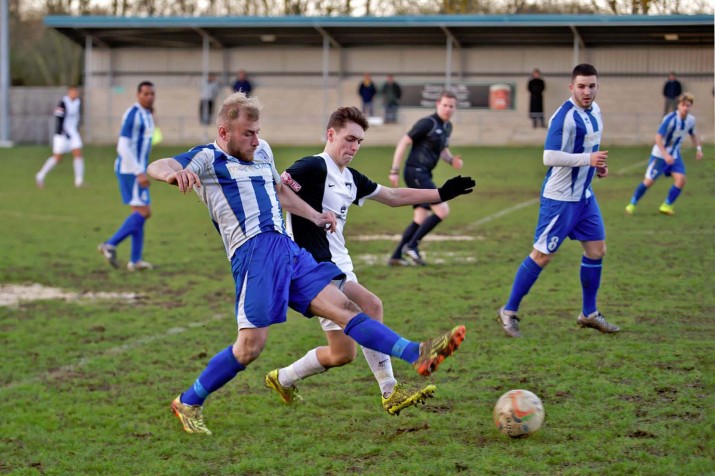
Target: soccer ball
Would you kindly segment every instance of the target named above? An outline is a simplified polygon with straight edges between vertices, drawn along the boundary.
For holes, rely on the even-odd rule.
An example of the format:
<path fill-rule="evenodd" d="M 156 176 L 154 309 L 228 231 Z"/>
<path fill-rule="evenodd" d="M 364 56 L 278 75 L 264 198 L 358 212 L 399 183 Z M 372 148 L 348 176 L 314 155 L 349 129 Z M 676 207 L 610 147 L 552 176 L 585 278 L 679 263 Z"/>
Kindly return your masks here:
<path fill-rule="evenodd" d="M 520 389 L 510 390 L 499 398 L 495 405 L 493 413 L 494 424 L 500 432 L 512 438 L 519 438 L 526 437 L 540 428 L 544 420 L 545 414 L 542 402 L 535 394 L 529 391 Z"/>

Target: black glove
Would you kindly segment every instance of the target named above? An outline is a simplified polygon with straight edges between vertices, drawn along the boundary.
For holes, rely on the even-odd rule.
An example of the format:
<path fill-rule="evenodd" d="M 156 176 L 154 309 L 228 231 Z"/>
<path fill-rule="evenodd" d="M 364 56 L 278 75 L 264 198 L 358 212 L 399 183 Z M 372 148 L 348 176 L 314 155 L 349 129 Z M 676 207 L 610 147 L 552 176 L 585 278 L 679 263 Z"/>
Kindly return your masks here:
<path fill-rule="evenodd" d="M 471 193 L 476 183 L 471 177 L 463 177 L 460 175 L 447 180 L 442 187 L 438 188 L 439 196 L 441 201 L 448 201 L 460 195 Z"/>

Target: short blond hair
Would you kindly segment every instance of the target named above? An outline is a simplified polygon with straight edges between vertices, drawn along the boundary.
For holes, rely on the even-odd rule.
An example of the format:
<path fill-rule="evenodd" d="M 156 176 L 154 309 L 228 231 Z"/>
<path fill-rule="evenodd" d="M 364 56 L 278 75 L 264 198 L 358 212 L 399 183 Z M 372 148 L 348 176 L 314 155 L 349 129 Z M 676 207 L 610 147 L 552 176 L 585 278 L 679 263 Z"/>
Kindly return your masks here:
<path fill-rule="evenodd" d="M 253 97 L 248 97 L 242 92 L 237 92 L 232 94 L 225 99 L 217 116 L 217 125 L 229 128 L 235 120 L 237 120 L 241 114 L 250 121 L 256 121 L 259 119 L 262 106 L 258 99 Z"/>
<path fill-rule="evenodd" d="M 688 101 L 692 104 L 694 104 L 694 95 L 689 92 L 685 92 L 679 96 L 678 99 L 678 104 L 682 103 L 683 102 Z"/>

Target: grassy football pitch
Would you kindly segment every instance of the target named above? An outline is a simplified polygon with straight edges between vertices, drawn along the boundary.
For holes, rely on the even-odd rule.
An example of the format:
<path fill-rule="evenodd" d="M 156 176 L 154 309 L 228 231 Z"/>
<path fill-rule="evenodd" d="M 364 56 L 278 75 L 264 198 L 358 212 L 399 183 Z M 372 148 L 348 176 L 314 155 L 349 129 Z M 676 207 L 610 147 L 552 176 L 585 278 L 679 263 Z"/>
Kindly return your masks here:
<path fill-rule="evenodd" d="M 304 404 L 290 408 L 262 384 L 266 372 L 286 365 L 325 341 L 318 323 L 291 312 L 286 324 L 273 327 L 262 357 L 207 401 L 204 413 L 213 437 L 185 434 L 168 407 L 173 398 L 191 384 L 210 358 L 235 340 L 232 280 L 221 242 L 198 198 L 157 182 L 151 187 L 153 216 L 146 224 L 145 258 L 157 267 L 143 274 L 111 269 L 96 251 L 96 245 L 110 236 L 126 217 L 112 170 L 114 147 L 86 147 L 86 188 L 74 189 L 69 156 L 47 177 L 45 190 L 36 189 L 33 177 L 50 152 L 45 146 L 0 150 L 3 175 L 0 187 L 0 287 L 13 297 L 11 285 L 31 286 L 22 301 L 0 306 L 0 402 L 0 474 L 290 475 L 365 475 L 525 474 L 534 475 L 707 474 L 715 467 L 714 381 L 715 158 L 710 144 L 702 162 L 695 162 L 693 148 L 684 149 L 689 181 L 671 218 L 657 212 L 672 181 L 663 177 L 642 199 L 633 217 L 623 211 L 644 170 L 650 147 L 610 147 L 610 177 L 593 183 L 606 222 L 607 248 L 598 307 L 623 332 L 612 336 L 576 327 L 581 302 L 579 275 L 581 244 L 567 241 L 521 305 L 523 339 L 508 339 L 495 321 L 495 310 L 506 301 L 516 269 L 531 248 L 543 175 L 540 148 L 453 148 L 466 159 L 462 173 L 477 178 L 476 192 L 450 202 L 452 213 L 421 246 L 429 267 L 388 268 L 384 262 L 411 218 L 411 208 L 389 208 L 371 201 L 350 211 L 346 235 L 359 280 L 383 299 L 386 323 L 406 337 L 423 340 L 460 323 L 467 326 L 467 337 L 460 350 L 426 381 L 402 361 L 394 360 L 396 378 L 413 385 L 435 383 L 437 394 L 423 406 L 405 409 L 396 418 L 381 410 L 379 389 L 360 352 L 354 363 L 298 383 Z M 531 390 L 542 398 L 547 413 L 543 428 L 530 438 L 512 441 L 495 431 L 491 409 L 500 395 L 515 387 Z M 363 148 L 352 165 L 378 182 L 386 184 L 393 148 Z M 323 150 L 316 148 L 274 148 L 279 171 L 299 157 Z M 41 285 L 71 293 L 64 299 L 33 300 Z M 186 148 L 157 147 L 153 159 L 178 154 Z M 456 172 L 440 163 L 435 178 L 439 184 Z M 127 262 L 128 240 L 118 248 L 121 261 Z"/>

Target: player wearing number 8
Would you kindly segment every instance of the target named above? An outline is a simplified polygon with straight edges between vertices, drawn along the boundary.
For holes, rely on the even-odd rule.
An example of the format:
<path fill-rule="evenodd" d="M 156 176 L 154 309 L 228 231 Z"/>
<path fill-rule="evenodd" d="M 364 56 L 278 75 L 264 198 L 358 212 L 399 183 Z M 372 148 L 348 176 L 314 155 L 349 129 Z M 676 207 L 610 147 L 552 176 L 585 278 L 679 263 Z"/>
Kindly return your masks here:
<path fill-rule="evenodd" d="M 498 310 L 498 321 L 507 335 L 511 337 L 521 337 L 517 313 L 520 303 L 536 281 L 541 271 L 551 260 L 566 237 L 581 241 L 584 251 L 580 269 L 583 303 L 582 311 L 576 321 L 583 327 L 591 327 L 605 333 L 619 332 L 619 328 L 607 322 L 596 306 L 596 298 L 601 279 L 602 261 L 606 251 L 604 226 L 600 210 L 591 186 L 594 175 L 602 178 L 608 175 L 607 160 L 608 152 L 599 150 L 603 127 L 603 123 L 599 106 L 594 102 L 598 88 L 598 73 L 591 64 L 580 64 L 574 68 L 569 86 L 571 97 L 551 117 L 544 149 L 543 160 L 548 169 L 543 183 L 539 217 L 535 233 L 533 249 L 517 270 L 510 296 L 506 304 Z"/>

